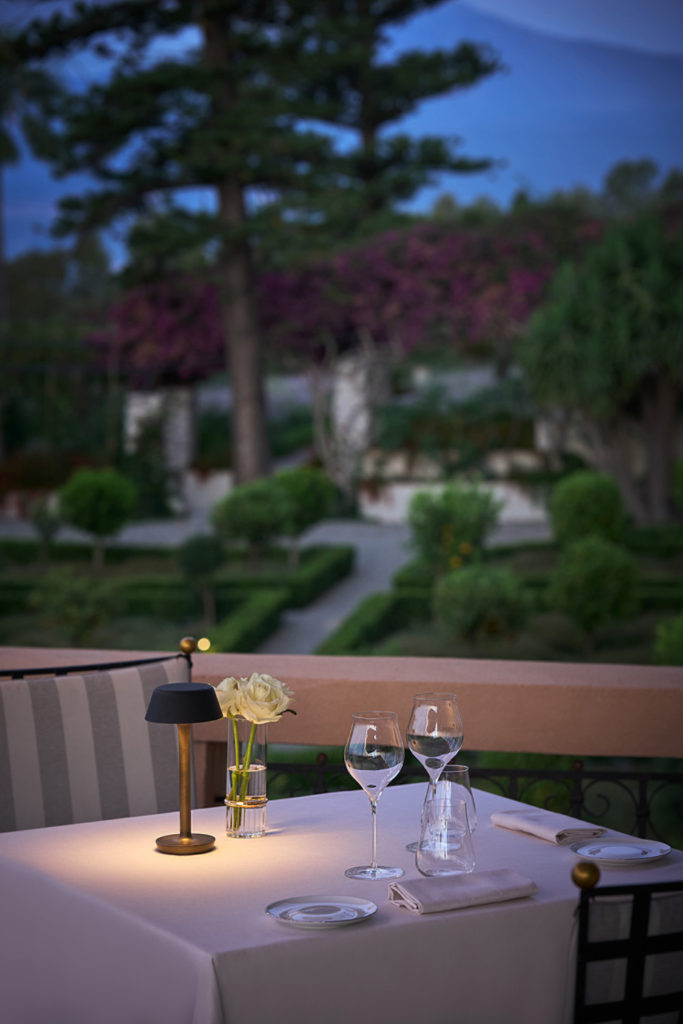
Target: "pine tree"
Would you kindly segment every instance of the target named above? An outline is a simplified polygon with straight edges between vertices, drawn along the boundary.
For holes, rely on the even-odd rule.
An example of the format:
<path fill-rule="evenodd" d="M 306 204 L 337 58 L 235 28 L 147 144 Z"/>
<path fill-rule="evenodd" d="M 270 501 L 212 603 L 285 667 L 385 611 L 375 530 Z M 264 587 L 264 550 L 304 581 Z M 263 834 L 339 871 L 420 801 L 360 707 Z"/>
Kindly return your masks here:
<path fill-rule="evenodd" d="M 52 76 L 41 70 L 25 66 L 16 53 L 14 34 L 8 26 L 2 25 L 0 29 L 0 66 L 2 70 L 0 77 L 0 345 L 3 349 L 11 343 L 9 319 L 10 315 L 5 246 L 4 215 L 4 167 L 18 163 L 21 153 L 16 129 L 23 129 L 23 134 L 31 141 L 36 115 L 42 115 L 48 110 L 58 88 Z M 0 387 L 0 462 L 4 454 L 4 423 L 7 398 L 7 383 L 5 379 Z"/>
<path fill-rule="evenodd" d="M 421 12 L 441 4 L 444 0 L 320 0 L 303 5 L 313 29 L 299 69 L 306 83 L 301 94 L 301 113 L 351 136 L 352 144 L 340 151 L 334 181 L 327 181 L 317 201 L 321 210 L 313 212 L 313 220 L 323 225 L 321 234 L 339 243 L 371 235 L 400 221 L 397 204 L 408 201 L 439 172 L 472 173 L 490 168 L 490 158 L 472 158 L 459 154 L 459 140 L 431 136 L 415 139 L 398 128 L 402 119 L 414 111 L 423 100 L 470 87 L 502 67 L 491 48 L 464 41 L 451 48 L 425 52 L 414 50 L 387 58 L 388 32 Z"/>
<path fill-rule="evenodd" d="M 252 260 L 247 204 L 249 194 L 263 189 L 278 192 L 301 187 L 330 147 L 325 137 L 297 127 L 283 84 L 291 79 L 297 34 L 288 23 L 289 10 L 276 0 L 204 0 L 200 4 L 181 0 L 123 0 L 105 5 L 80 5 L 72 16 L 59 15 L 28 27 L 19 47 L 24 58 L 37 59 L 64 51 L 94 51 L 110 62 L 109 78 L 67 98 L 60 108 L 57 131 L 45 149 L 60 174 L 86 169 L 98 179 L 99 190 L 62 203 L 61 230 L 78 231 L 101 224 L 124 223 L 133 214 L 153 212 L 184 190 L 204 188 L 212 193 L 214 216 L 201 218 L 205 243 L 216 246 L 215 271 L 219 290 L 228 369 L 233 392 L 233 462 L 238 482 L 263 475 L 268 469 L 262 352 L 252 293 Z M 169 57 L 169 40 L 180 31 L 191 29 L 200 42 L 196 49 Z"/>
<path fill-rule="evenodd" d="M 417 141 L 385 132 L 425 98 L 471 84 L 498 67 L 496 59 L 470 44 L 434 54 L 409 53 L 390 63 L 380 59 L 385 30 L 440 0 L 197 0 L 116 0 L 107 4 L 78 4 L 70 16 L 58 15 L 28 27 L 18 47 L 23 60 L 34 61 L 56 53 L 92 50 L 108 63 L 109 77 L 61 103 L 55 134 L 45 149 L 59 174 L 87 170 L 97 178 L 99 190 L 62 203 L 61 229 L 72 232 L 105 224 L 131 224 L 132 215 L 139 219 L 134 238 L 152 273 L 163 272 L 170 248 L 179 253 L 184 247 L 214 254 L 228 369 L 233 392 L 233 460 L 237 482 L 260 476 L 268 469 L 262 352 L 253 294 L 253 262 L 290 237 L 283 249 L 337 242 L 356 224 L 371 232 L 393 214 L 396 202 L 410 198 L 435 171 L 483 169 L 490 161 L 457 157 L 452 146 L 434 137 Z M 193 188 L 211 193 L 210 211 L 194 217 L 174 198 Z M 333 142 L 329 128 L 352 130 L 359 144 L 349 152 Z M 198 46 L 181 54 L 168 41 L 180 32 L 191 33 Z"/>

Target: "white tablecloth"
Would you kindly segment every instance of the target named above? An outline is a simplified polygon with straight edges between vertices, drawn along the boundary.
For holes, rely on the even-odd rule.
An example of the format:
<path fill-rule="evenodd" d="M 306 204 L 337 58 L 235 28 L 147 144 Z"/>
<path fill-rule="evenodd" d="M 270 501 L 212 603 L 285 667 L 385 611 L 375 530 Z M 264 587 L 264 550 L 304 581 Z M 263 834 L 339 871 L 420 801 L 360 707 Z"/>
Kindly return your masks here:
<path fill-rule="evenodd" d="M 193 811 L 193 830 L 217 835 L 217 850 L 203 855 L 180 857 L 157 853 L 153 842 L 158 835 L 179 830 L 177 814 L 51 828 L 0 835 L 0 904 L 2 915 L 0 994 L 2 1024 L 307 1024 L 390 1021 L 394 1024 L 453 1024 L 564 1024 L 573 993 L 572 922 L 578 894 L 569 877 L 576 856 L 568 849 L 490 825 L 490 812 L 519 806 L 512 801 L 476 792 L 480 824 L 474 838 L 478 869 L 509 867 L 536 881 L 538 892 L 529 899 L 418 917 L 387 904 L 388 883 L 346 879 L 343 869 L 369 860 L 371 819 L 367 796 L 358 791 L 270 802 L 267 837 L 255 840 L 226 839 L 223 808 Z M 364 896 L 374 900 L 380 909 L 371 919 L 350 927 L 318 931 L 290 928 L 264 915 L 265 907 L 276 899 L 311 894 Z M 377 808 L 379 861 L 403 866 L 407 877 L 418 875 L 405 843 L 416 837 L 424 786 L 389 787 Z M 604 869 L 603 882 L 683 878 L 683 853 L 675 851 L 664 860 L 632 869 Z"/>

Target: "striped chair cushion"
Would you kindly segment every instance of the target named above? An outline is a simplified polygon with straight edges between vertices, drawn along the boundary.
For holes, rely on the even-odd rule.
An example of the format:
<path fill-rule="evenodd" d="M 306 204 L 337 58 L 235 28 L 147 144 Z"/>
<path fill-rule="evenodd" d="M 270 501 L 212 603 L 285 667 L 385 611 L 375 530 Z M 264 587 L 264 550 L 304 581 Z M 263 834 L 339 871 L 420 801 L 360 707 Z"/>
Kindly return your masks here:
<path fill-rule="evenodd" d="M 178 656 L 153 663 L 86 673 L 4 680 L 0 682 L 0 832 L 147 814 L 178 808 L 177 729 L 144 720 L 151 691 L 161 683 L 190 681 L 190 667 L 186 658 Z"/>

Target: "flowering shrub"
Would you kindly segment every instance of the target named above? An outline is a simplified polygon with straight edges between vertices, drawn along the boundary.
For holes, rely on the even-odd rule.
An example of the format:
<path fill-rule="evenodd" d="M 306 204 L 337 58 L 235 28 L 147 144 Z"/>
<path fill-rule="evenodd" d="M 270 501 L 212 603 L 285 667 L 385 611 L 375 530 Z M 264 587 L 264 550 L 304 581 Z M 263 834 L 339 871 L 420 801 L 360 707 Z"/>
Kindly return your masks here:
<path fill-rule="evenodd" d="M 376 344 L 413 348 L 431 335 L 456 348 L 469 347 L 492 354 L 501 367 L 508 363 L 521 327 L 544 299 L 547 287 L 562 259 L 579 256 L 602 229 L 594 219 L 544 210 L 526 218 L 508 217 L 485 228 L 452 227 L 429 222 L 386 232 L 322 260 L 289 270 L 262 274 L 257 283 L 257 306 L 265 339 L 271 347 L 308 360 L 324 355 L 332 339 L 336 353 L 355 348 L 363 337 L 371 337 Z M 111 330 L 90 337 L 108 365 L 117 365 L 135 387 L 200 380 L 223 367 L 225 358 L 217 288 L 213 281 L 181 273 L 128 290 L 110 310 Z"/>
<path fill-rule="evenodd" d="M 368 335 L 377 345 L 396 344 L 412 349 L 436 331 L 442 344 L 485 350 L 502 366 L 508 362 L 521 327 L 545 297 L 546 289 L 561 259 L 581 253 L 600 232 L 600 224 L 589 218 L 572 217 L 566 221 L 547 210 L 537 221 L 508 218 L 487 228 L 470 229 L 426 223 L 385 232 L 360 245 L 336 253 L 328 259 L 291 270 L 263 275 L 259 282 L 262 329 L 272 346 L 310 358 L 323 353 L 331 338 L 340 353 Z"/>
<path fill-rule="evenodd" d="M 91 342 L 108 366 L 113 360 L 133 387 L 150 388 L 160 384 L 191 382 L 203 379 L 224 366 L 225 362 L 223 334 L 220 321 L 218 295 L 214 285 L 187 275 L 174 275 L 164 280 L 141 285 L 126 292 L 110 309 L 110 329 L 91 336 Z"/>
<path fill-rule="evenodd" d="M 466 486 L 453 484 L 443 488 L 440 493 L 419 492 L 414 495 L 409 507 L 408 520 L 412 535 L 411 544 L 420 560 L 431 567 L 434 572 L 441 572 L 459 567 L 481 547 L 497 522 L 501 504 L 488 492 L 473 485 Z"/>

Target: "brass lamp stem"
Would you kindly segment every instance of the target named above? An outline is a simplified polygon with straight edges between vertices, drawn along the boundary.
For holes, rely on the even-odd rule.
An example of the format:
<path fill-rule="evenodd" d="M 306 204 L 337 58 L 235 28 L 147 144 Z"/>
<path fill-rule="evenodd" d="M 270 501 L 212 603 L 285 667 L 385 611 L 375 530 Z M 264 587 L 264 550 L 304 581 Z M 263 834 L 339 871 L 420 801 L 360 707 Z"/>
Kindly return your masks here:
<path fill-rule="evenodd" d="M 200 833 L 192 834 L 191 827 L 191 723 L 178 723 L 179 787 L 180 834 L 158 837 L 156 843 L 159 852 L 174 854 L 191 854 L 207 852 L 214 848 L 215 840 L 214 836 Z"/>
<path fill-rule="evenodd" d="M 179 799 L 180 821 L 180 836 L 185 837 L 191 837 L 191 724 L 184 723 L 178 725 L 179 763 Z"/>

